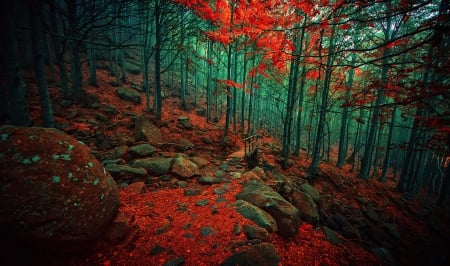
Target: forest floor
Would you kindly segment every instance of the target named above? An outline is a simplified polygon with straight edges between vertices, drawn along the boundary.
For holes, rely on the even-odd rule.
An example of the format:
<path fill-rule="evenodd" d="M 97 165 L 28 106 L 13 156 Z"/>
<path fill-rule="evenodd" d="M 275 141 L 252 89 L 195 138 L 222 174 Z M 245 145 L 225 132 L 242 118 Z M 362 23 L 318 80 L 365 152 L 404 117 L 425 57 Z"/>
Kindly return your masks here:
<path fill-rule="evenodd" d="M 243 180 L 231 179 L 227 184 L 202 185 L 193 180 L 181 180 L 171 175 L 167 180 L 156 179 L 137 192 L 130 186 L 120 188 L 120 211 L 127 217 L 130 227 L 127 237 L 119 243 L 100 241 L 91 252 L 86 254 L 51 256 L 47 254 L 21 251 L 32 256 L 34 265 L 183 265 L 218 265 L 234 252 L 244 248 L 249 244 L 244 235 L 234 233 L 237 224 L 241 226 L 254 223 L 242 217 L 234 209 L 235 195 L 240 192 Z M 375 178 L 367 181 L 357 178 L 348 165 L 339 170 L 335 165 L 333 152 L 330 162 L 321 162 L 320 169 L 324 173 L 333 173 L 341 177 L 345 189 L 339 189 L 323 174 L 314 185 L 330 208 L 359 209 L 362 201 L 370 201 L 394 223 L 401 236 L 392 243 L 384 244 L 391 247 L 394 258 L 390 261 L 389 254 L 383 256 L 385 260 L 374 255 L 373 247 L 383 247 L 383 238 L 379 243 L 369 242 L 362 237 L 351 238 L 339 236 L 339 242 L 333 244 L 324 230 L 326 224 L 323 220 L 316 227 L 302 222 L 297 237 L 285 239 L 275 233 L 270 233 L 270 243 L 274 245 L 281 259 L 280 265 L 423 265 L 430 262 L 436 265 L 449 262 L 448 245 L 449 221 L 443 210 L 429 207 L 430 200 L 424 191 L 413 200 L 405 201 L 395 188 L 396 184 L 391 178 L 383 184 Z M 162 121 L 158 123 L 166 140 L 177 141 L 183 137 L 196 145 L 195 154 L 208 160 L 215 169 L 226 163 L 236 172 L 243 173 L 250 170 L 243 164 L 230 164 L 228 160 L 230 154 L 241 151 L 244 145 L 240 134 L 232 134 L 225 146 L 221 141 L 223 130 L 223 120 L 216 123 L 206 123 L 205 117 L 198 115 L 190 100 L 188 110 L 181 110 L 175 89 L 171 90 L 165 87 L 164 91 L 167 96 L 164 100 Z M 110 127 L 93 128 L 89 121 L 96 120 L 96 109 L 82 104 L 71 104 L 65 107 L 61 106 L 61 96 L 55 84 L 50 86 L 56 122 L 60 125 L 68 125 L 65 131 L 76 137 L 79 130 L 101 130 L 107 139 L 118 139 L 126 142 L 133 138 L 135 132 L 128 125 L 133 114 L 145 115 L 150 121 L 153 115 L 145 112 L 145 98 L 137 105 L 119 99 L 112 84 L 115 79 L 103 71 L 98 71 L 98 87 L 86 86 L 86 92 L 96 97 L 99 103 L 114 106 L 119 113 Z M 263 161 L 297 182 L 306 182 L 306 170 L 310 162 L 303 153 L 298 157 L 291 157 L 289 168 L 283 169 L 278 165 L 279 147 L 278 141 L 265 132 L 260 132 L 263 136 L 261 148 Z M 40 125 L 40 111 L 37 91 L 31 84 L 30 95 L 30 109 L 35 127 Z M 183 130 L 176 126 L 178 116 L 188 116 L 195 130 Z M 116 145 L 102 147 L 91 143 L 90 147 L 99 154 L 106 154 L 116 149 Z M 140 84 L 140 76 L 130 76 L 123 87 L 131 88 L 135 84 Z M 186 189 L 200 189 L 196 196 L 185 196 Z M 131 183 L 138 180 L 116 180 L 118 184 Z M 197 202 L 206 200 L 207 204 L 201 207 Z M 206 144 L 204 138 L 212 140 Z M 197 106 L 202 107 L 202 100 Z M 31 75 L 26 78 L 32 80 Z"/>

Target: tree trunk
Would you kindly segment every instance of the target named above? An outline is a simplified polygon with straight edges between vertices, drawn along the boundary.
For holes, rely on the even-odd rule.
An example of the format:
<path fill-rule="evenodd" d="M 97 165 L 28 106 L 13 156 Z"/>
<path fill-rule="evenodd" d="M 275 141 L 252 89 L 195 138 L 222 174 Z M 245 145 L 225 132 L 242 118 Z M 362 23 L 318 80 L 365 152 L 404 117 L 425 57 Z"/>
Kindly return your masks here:
<path fill-rule="evenodd" d="M 346 85 L 346 89 L 344 101 L 345 106 L 343 108 L 341 120 L 340 135 L 338 149 L 338 154 L 337 167 L 342 168 L 345 163 L 346 155 L 347 157 L 348 143 L 348 121 L 349 111 L 348 102 L 350 98 L 350 90 L 353 84 L 354 68 L 351 68 L 349 72 L 348 79 Z M 356 54 L 352 54 L 352 65 L 354 65 L 356 60 Z"/>
<path fill-rule="evenodd" d="M 391 121 L 389 127 L 389 131 L 387 140 L 386 145 L 386 151 L 384 160 L 382 173 L 380 177 L 380 182 L 384 182 L 386 181 L 386 177 L 389 167 L 391 164 L 391 157 L 392 143 L 394 127 L 396 120 L 397 105 L 394 105 L 392 113 L 392 116 Z"/>
<path fill-rule="evenodd" d="M 329 53 L 327 60 L 324 82 L 319 113 L 319 120 L 316 134 L 315 143 L 313 148 L 312 159 L 311 165 L 309 166 L 308 173 L 308 177 L 311 182 L 315 181 L 315 177 L 320 160 L 320 150 L 321 144 L 323 140 L 323 133 L 328 105 L 328 95 L 330 87 L 332 71 L 332 65 L 334 61 L 334 44 L 335 30 L 336 26 L 333 26 L 332 31 L 330 36 Z"/>
<path fill-rule="evenodd" d="M 54 127 L 54 120 L 51 102 L 49 94 L 47 80 L 47 76 L 45 70 L 45 60 L 44 56 L 45 42 L 41 21 L 42 7 L 38 4 L 33 2 L 30 6 L 29 15 L 30 13 L 31 29 L 32 33 L 33 53 L 34 70 L 40 99 L 41 117 L 43 121 L 44 127 Z"/>
<path fill-rule="evenodd" d="M 156 120 L 161 120 L 162 116 L 162 99 L 161 76 L 161 51 L 162 39 L 163 37 L 161 32 L 162 28 L 161 21 L 162 20 L 161 11 L 160 0 L 156 0 L 154 4 L 155 28 L 155 39 L 156 37 L 154 49 L 155 61 L 155 73 L 154 71 L 155 79 L 155 93 L 154 102 L 156 103 L 155 107 L 155 115 Z"/>
<path fill-rule="evenodd" d="M 19 55 L 16 36 L 16 28 L 14 22 L 14 18 L 17 13 L 17 1 L 6 1 L 3 5 L 1 20 L 1 24 L 3 32 L 2 45 L 4 60 L 4 70 L 5 86 L 7 89 L 9 98 L 11 123 L 18 126 L 29 126 L 31 123 L 26 96 L 26 86 L 21 72 Z"/>

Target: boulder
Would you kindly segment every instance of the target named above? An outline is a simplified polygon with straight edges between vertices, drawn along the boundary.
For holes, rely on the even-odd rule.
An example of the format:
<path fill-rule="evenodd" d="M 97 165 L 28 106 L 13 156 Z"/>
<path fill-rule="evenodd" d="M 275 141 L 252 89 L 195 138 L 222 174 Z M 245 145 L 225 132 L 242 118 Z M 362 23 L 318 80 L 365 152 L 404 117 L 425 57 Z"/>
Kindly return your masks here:
<path fill-rule="evenodd" d="M 303 183 L 300 187 L 300 190 L 305 193 L 309 195 L 316 203 L 318 202 L 320 198 L 320 194 L 319 191 L 312 186 L 307 183 Z"/>
<path fill-rule="evenodd" d="M 139 144 L 129 148 L 128 151 L 128 153 L 134 157 L 139 157 L 139 158 L 143 157 L 147 157 L 150 156 L 155 153 L 156 149 L 155 147 L 147 143 L 143 143 L 145 144 Z"/>
<path fill-rule="evenodd" d="M 257 207 L 243 200 L 237 200 L 235 203 L 236 211 L 246 218 L 253 221 L 254 222 L 261 227 L 266 229 L 270 232 L 275 232 L 278 230 L 276 222 L 272 216 L 260 208 Z"/>
<path fill-rule="evenodd" d="M 109 242 L 113 243 L 117 243 L 124 239 L 126 236 L 128 232 L 130 226 L 129 225 L 130 221 L 129 220 L 124 213 L 120 212 L 119 212 L 107 229 L 105 233 L 105 237 Z"/>
<path fill-rule="evenodd" d="M 136 168 L 143 168 L 147 170 L 150 173 L 157 176 L 168 174 L 170 171 L 171 164 L 172 158 L 156 157 L 150 157 L 152 158 L 148 158 L 136 159 L 132 164 L 132 166 Z"/>
<path fill-rule="evenodd" d="M 193 127 L 189 120 L 189 117 L 181 116 L 179 117 L 178 118 L 178 125 L 183 128 L 188 129 L 192 129 Z"/>
<path fill-rule="evenodd" d="M 143 176 L 147 175 L 147 170 L 141 167 L 132 167 L 129 165 L 125 164 L 125 165 L 113 163 L 111 163 L 104 166 L 113 177 L 117 178 L 125 176 L 135 176 L 135 177 L 139 176 Z"/>
<path fill-rule="evenodd" d="M 13 238 L 28 243 L 37 248 L 63 252 L 86 251 L 99 239 L 116 215 L 119 205 L 119 198 L 117 186 L 113 179 L 93 155 L 88 147 L 74 138 L 57 129 L 39 128 L 20 128 L 3 125 L 0 129 L 0 198 L 0 227 L 10 233 Z"/>
<path fill-rule="evenodd" d="M 181 177 L 185 178 L 189 178 L 200 175 L 199 169 L 197 165 L 191 161 L 180 154 L 177 154 L 177 156 L 173 158 L 173 159 L 171 163 L 171 172 L 176 174 Z"/>
<path fill-rule="evenodd" d="M 179 152 L 184 152 L 188 150 L 189 149 L 191 149 L 196 146 L 192 143 L 192 142 L 185 138 L 181 138 L 175 145 L 175 149 Z"/>
<path fill-rule="evenodd" d="M 261 240 L 265 242 L 269 242 L 270 240 L 269 232 L 265 229 L 261 227 L 250 225 L 244 225 L 244 233 L 246 236 L 248 240 L 252 240 L 257 239 Z"/>
<path fill-rule="evenodd" d="M 292 200 L 292 204 L 298 209 L 300 213 L 300 217 L 305 221 L 313 225 L 317 225 L 319 221 L 319 215 L 317 207 L 313 199 L 310 195 L 297 190 L 294 190 L 294 191 L 291 196 Z"/>
<path fill-rule="evenodd" d="M 262 209 L 271 215 L 277 223 L 278 231 L 279 234 L 284 237 L 292 237 L 297 235 L 299 226 L 301 221 L 300 218 L 300 214 L 299 210 L 270 187 L 266 185 L 261 181 L 254 179 L 255 180 L 250 180 L 245 183 L 240 194 L 236 195 L 236 199 L 242 199 Z"/>
<path fill-rule="evenodd" d="M 190 160 L 196 164 L 200 169 L 206 166 L 210 163 L 209 161 L 203 158 L 194 156 L 195 157 L 190 157 Z"/>
<path fill-rule="evenodd" d="M 253 245 L 249 247 L 243 251 L 239 252 L 233 254 L 227 258 L 225 260 L 221 265 L 224 266 L 235 266 L 239 265 L 254 266 L 262 266 L 260 265 L 269 266 L 278 266 L 281 259 L 277 252 L 275 248 L 272 244 L 263 243 L 261 244 Z"/>
<path fill-rule="evenodd" d="M 136 105 L 140 104 L 141 102 L 141 97 L 139 93 L 140 92 L 134 91 L 136 90 L 126 89 L 121 87 L 117 87 L 119 88 L 116 88 L 116 93 L 119 98 L 123 100 L 131 102 Z"/>
<path fill-rule="evenodd" d="M 162 133 L 159 128 L 155 125 L 151 123 L 143 116 L 137 116 L 135 122 L 135 141 L 142 141 L 149 142 L 151 145 L 160 146 L 164 144 L 164 139 Z"/>

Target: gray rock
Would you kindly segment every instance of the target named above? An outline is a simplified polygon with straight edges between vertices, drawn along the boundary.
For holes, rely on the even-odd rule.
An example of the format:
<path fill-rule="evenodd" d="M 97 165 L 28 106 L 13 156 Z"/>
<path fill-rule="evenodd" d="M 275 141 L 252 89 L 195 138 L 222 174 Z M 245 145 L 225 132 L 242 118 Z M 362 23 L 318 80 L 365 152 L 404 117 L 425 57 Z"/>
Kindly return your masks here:
<path fill-rule="evenodd" d="M 253 266 L 262 266 L 260 265 L 269 266 L 278 266 L 281 259 L 277 252 L 275 248 L 272 244 L 264 243 L 253 245 L 242 251 L 233 254 L 226 259 L 221 265 L 224 266 L 236 266 L 240 265 Z"/>
<path fill-rule="evenodd" d="M 254 222 L 261 227 L 265 228 L 266 229 L 270 232 L 275 232 L 278 230 L 276 222 L 272 216 L 260 208 L 243 200 L 239 200 L 235 201 L 236 211 L 246 218 L 253 221 Z"/>
<path fill-rule="evenodd" d="M 129 165 L 125 165 L 112 163 L 106 165 L 105 168 L 112 176 L 116 178 L 128 175 L 137 176 L 143 176 L 147 175 L 147 170 L 141 167 L 132 167 Z"/>
<path fill-rule="evenodd" d="M 197 182 L 201 184 L 218 184 L 222 182 L 222 178 L 212 177 L 208 175 L 206 175 L 197 178 Z"/>
<path fill-rule="evenodd" d="M 316 203 L 318 202 L 320 198 L 320 194 L 319 191 L 312 186 L 307 183 L 303 183 L 300 187 L 300 190 L 305 193 L 312 197 L 312 198 Z"/>
<path fill-rule="evenodd" d="M 150 173 L 157 176 L 164 175 L 170 173 L 170 170 L 172 158 L 154 157 L 150 158 L 148 158 L 136 159 L 132 164 L 133 167 L 144 168 Z"/>
<path fill-rule="evenodd" d="M 262 209 L 271 215 L 277 223 L 279 234 L 284 237 L 291 237 L 297 235 L 299 226 L 301 221 L 300 218 L 300 214 L 299 210 L 270 187 L 266 185 L 261 181 L 257 180 L 250 180 L 244 184 L 241 193 L 236 196 L 236 199 L 242 199 Z"/>
<path fill-rule="evenodd" d="M 317 225 L 319 221 L 319 215 L 317 207 L 314 201 L 310 195 L 306 193 L 296 190 L 295 189 L 291 196 L 292 200 L 292 204 L 298 209 L 300 213 L 300 217 L 305 221 L 313 225 Z"/>
<path fill-rule="evenodd" d="M 123 88 L 122 87 L 118 87 L 117 89 L 116 87 L 116 93 L 120 99 L 131 102 L 136 105 L 140 104 L 141 100 L 141 96 L 140 95 L 137 91 Z"/>
<path fill-rule="evenodd" d="M 164 139 L 162 133 L 158 127 L 148 121 L 147 120 L 144 116 L 138 116 L 136 117 L 135 126 L 135 141 L 142 141 L 149 142 L 151 145 L 160 146 L 164 144 Z"/>
<path fill-rule="evenodd" d="M 156 148 L 149 144 L 145 143 L 143 144 L 139 144 L 129 148 L 128 151 L 133 157 L 144 157 L 151 156 L 156 150 Z"/>
<path fill-rule="evenodd" d="M 189 120 L 189 117 L 181 116 L 179 117 L 178 118 L 178 124 L 183 128 L 188 129 L 192 129 L 193 127 Z"/>
<path fill-rule="evenodd" d="M 256 226 L 248 225 L 244 225 L 244 234 L 246 235 L 247 239 L 251 240 L 255 239 L 259 239 L 265 242 L 269 242 L 270 240 L 269 232 L 264 228 Z"/>
<path fill-rule="evenodd" d="M 180 154 L 178 154 L 171 162 L 172 166 L 171 167 L 171 172 L 178 175 L 179 176 L 185 178 L 189 178 L 200 175 L 199 169 L 197 165 L 191 161 Z"/>

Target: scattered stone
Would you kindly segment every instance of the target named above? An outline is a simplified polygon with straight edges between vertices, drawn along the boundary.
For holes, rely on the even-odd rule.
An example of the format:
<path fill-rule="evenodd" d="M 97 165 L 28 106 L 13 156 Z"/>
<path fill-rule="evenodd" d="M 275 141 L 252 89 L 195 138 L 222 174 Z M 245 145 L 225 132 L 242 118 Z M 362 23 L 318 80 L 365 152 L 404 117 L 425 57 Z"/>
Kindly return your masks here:
<path fill-rule="evenodd" d="M 102 113 L 98 112 L 97 111 L 94 115 L 97 120 L 105 123 L 106 122 L 110 122 L 110 120 L 107 116 Z"/>
<path fill-rule="evenodd" d="M 218 209 L 216 205 L 212 205 L 214 206 L 211 206 L 211 213 L 214 214 L 218 214 L 218 212 L 219 214 Z"/>
<path fill-rule="evenodd" d="M 305 193 L 309 195 L 316 203 L 318 202 L 320 198 L 320 194 L 319 191 L 312 186 L 307 183 L 303 183 L 300 187 L 300 190 Z"/>
<path fill-rule="evenodd" d="M 200 174 L 198 166 L 194 163 L 180 154 L 178 154 L 171 162 L 171 172 L 183 178 L 191 178 Z"/>
<path fill-rule="evenodd" d="M 200 228 L 200 232 L 202 236 L 210 236 L 217 233 L 216 232 L 213 228 L 212 228 L 209 226 L 204 226 Z"/>
<path fill-rule="evenodd" d="M 340 192 L 344 192 L 345 190 L 345 186 L 344 186 L 342 177 L 335 173 L 328 171 L 323 171 L 323 172 L 325 175 L 333 184 Z"/>
<path fill-rule="evenodd" d="M 195 157 L 190 157 L 190 160 L 196 164 L 199 168 L 200 169 L 201 169 L 206 166 L 210 164 L 209 161 L 200 157 L 196 157 L 194 156 Z"/>
<path fill-rule="evenodd" d="M 284 237 L 291 237 L 297 235 L 300 222 L 300 213 L 298 209 L 286 200 L 279 194 L 270 187 L 266 185 L 261 181 L 255 180 L 250 180 L 245 183 L 240 194 L 236 195 L 236 199 L 242 199 L 262 209 L 271 215 L 277 223 L 279 234 Z"/>
<path fill-rule="evenodd" d="M 186 188 L 188 184 L 186 181 L 182 180 L 178 180 L 176 183 L 179 187 L 184 188 Z"/>
<path fill-rule="evenodd" d="M 341 241 L 339 237 L 336 233 L 336 232 L 324 225 L 323 230 L 327 237 L 330 242 L 331 243 L 335 245 L 339 246 L 341 245 Z"/>
<path fill-rule="evenodd" d="M 195 145 L 190 141 L 185 138 L 181 138 L 175 146 L 174 146 L 176 151 L 180 152 L 184 152 L 195 147 Z"/>
<path fill-rule="evenodd" d="M 131 102 L 136 105 L 140 104 L 141 100 L 141 96 L 140 95 L 137 91 L 123 88 L 122 87 L 118 87 L 117 89 L 116 87 L 116 93 L 119 98 L 123 100 Z"/>
<path fill-rule="evenodd" d="M 371 248 L 370 251 L 376 256 L 385 262 L 389 265 L 397 265 L 396 261 L 390 250 L 388 248 L 380 247 L 374 247 L 376 248 Z"/>
<path fill-rule="evenodd" d="M 205 206 L 209 204 L 209 201 L 206 199 L 202 199 L 204 200 L 198 200 L 196 203 L 197 206 Z"/>
<path fill-rule="evenodd" d="M 348 225 L 342 226 L 341 231 L 341 235 L 345 238 L 354 240 L 355 239 L 361 240 L 360 231 L 353 226 L 349 224 Z"/>
<path fill-rule="evenodd" d="M 265 242 L 269 242 L 270 240 L 269 232 L 264 228 L 256 226 L 248 225 L 244 225 L 244 233 L 249 240 L 255 239 L 259 239 Z"/>
<path fill-rule="evenodd" d="M 372 205 L 367 205 L 367 207 L 362 209 L 364 215 L 371 220 L 375 222 L 377 222 L 379 221 L 379 217 L 374 208 Z"/>
<path fill-rule="evenodd" d="M 121 145 L 114 148 L 114 154 L 115 158 L 121 158 L 126 154 L 128 150 L 128 146 L 126 145 Z"/>
<path fill-rule="evenodd" d="M 74 138 L 59 130 L 50 128 L 24 127 L 0 126 L 0 152 L 1 156 L 0 165 L 1 186 L 0 201 L 0 221 L 2 221 L 2 232 L 8 232 L 13 237 L 29 243 L 33 246 L 43 249 L 66 252 L 79 251 L 87 251 L 95 241 L 101 237 L 110 223 L 116 215 L 119 205 L 118 187 L 110 175 L 97 160 L 88 147 Z"/>
<path fill-rule="evenodd" d="M 154 125 L 154 124 L 149 122 L 144 116 L 137 116 L 135 120 L 135 141 L 142 141 L 149 142 L 151 145 L 160 146 L 164 144 L 164 139 L 162 133 L 159 128 Z"/>
<path fill-rule="evenodd" d="M 125 165 L 113 163 L 112 163 L 105 165 L 105 168 L 113 177 L 118 178 L 131 175 L 132 176 L 143 176 L 147 175 L 147 170 L 141 167 L 133 167 L 125 164 Z"/>
<path fill-rule="evenodd" d="M 78 116 L 79 114 L 77 110 L 74 110 L 70 112 L 68 116 L 67 114 L 67 119 L 71 120 Z"/>
<path fill-rule="evenodd" d="M 178 118 L 178 125 L 179 125 L 183 128 L 188 129 L 192 129 L 193 127 L 189 120 L 189 117 L 181 116 L 179 117 Z"/>
<path fill-rule="evenodd" d="M 201 184 L 207 184 L 209 185 L 214 184 L 218 184 L 222 182 L 222 179 L 220 178 L 209 176 L 208 174 L 204 176 L 202 176 L 197 178 L 197 182 Z"/>
<path fill-rule="evenodd" d="M 171 162 L 172 160 L 171 158 L 153 157 L 152 158 L 148 158 L 136 159 L 132 164 L 133 167 L 141 168 L 145 168 L 148 172 L 154 175 L 160 176 L 163 175 L 170 173 Z"/>
<path fill-rule="evenodd" d="M 291 196 L 292 200 L 292 204 L 298 209 L 300 213 L 300 217 L 305 221 L 313 225 L 317 225 L 319 221 L 319 215 L 317 207 L 313 199 L 309 194 L 296 190 L 295 189 Z"/>
<path fill-rule="evenodd" d="M 155 153 L 156 149 L 155 147 L 149 144 L 145 143 L 143 144 L 139 144 L 129 148 L 128 151 L 133 157 L 145 157 L 153 155 Z"/>
<path fill-rule="evenodd" d="M 108 227 L 105 234 L 105 238 L 110 242 L 115 244 L 118 243 L 123 240 L 126 236 L 128 232 L 129 228 L 129 220 L 125 215 L 124 213 L 119 211 L 117 215 L 112 222 Z"/>
<path fill-rule="evenodd" d="M 201 193 L 200 189 L 185 189 L 184 192 L 184 196 L 195 196 L 200 195 L 200 191 Z"/>
<path fill-rule="evenodd" d="M 368 199 L 364 197 L 356 197 L 356 201 L 360 202 L 359 203 L 364 205 L 368 203 Z"/>
<path fill-rule="evenodd" d="M 182 257 L 176 257 L 169 259 L 165 264 L 164 262 L 164 266 L 178 266 L 185 265 L 185 259 Z"/>
<path fill-rule="evenodd" d="M 262 265 L 267 266 L 278 266 L 281 259 L 277 252 L 275 248 L 272 244 L 264 243 L 253 245 L 244 250 L 240 252 L 235 253 L 228 257 L 221 265 L 224 266 L 236 266 L 240 265 L 253 266 L 258 266 Z"/>
<path fill-rule="evenodd" d="M 141 181 L 137 182 L 135 182 L 129 185 L 125 188 L 124 189 L 128 191 L 132 191 L 138 194 L 142 194 L 143 191 L 145 187 L 145 183 Z"/>
<path fill-rule="evenodd" d="M 166 247 L 165 249 L 164 247 L 157 244 L 155 245 L 154 245 L 150 251 L 150 255 L 157 255 L 162 253 L 166 251 Z"/>
<path fill-rule="evenodd" d="M 278 230 L 276 222 L 272 216 L 260 208 L 243 200 L 239 200 L 235 201 L 236 211 L 246 218 L 254 222 L 259 226 L 266 229 L 270 232 L 275 232 Z"/>

